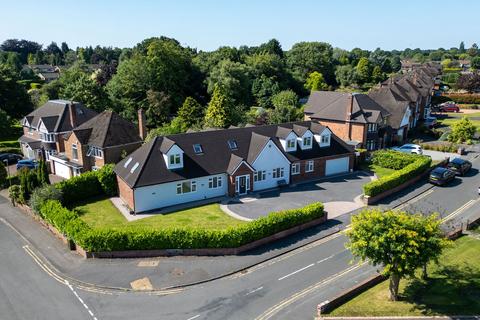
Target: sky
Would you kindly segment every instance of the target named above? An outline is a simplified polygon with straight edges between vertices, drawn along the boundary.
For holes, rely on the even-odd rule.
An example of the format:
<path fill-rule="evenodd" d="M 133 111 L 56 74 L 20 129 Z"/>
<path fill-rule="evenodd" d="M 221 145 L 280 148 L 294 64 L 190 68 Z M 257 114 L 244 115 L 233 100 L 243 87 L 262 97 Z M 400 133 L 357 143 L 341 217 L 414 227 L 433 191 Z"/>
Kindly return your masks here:
<path fill-rule="evenodd" d="M 371 50 L 379 47 L 385 50 L 411 48 L 428 49 L 458 47 L 460 41 L 464 41 L 468 49 L 473 42 L 480 43 L 480 23 L 478 16 L 480 1 L 476 0 L 404 0 L 400 1 L 354 0 L 255 0 L 169 0 L 128 0 L 19 0 L 1 2 L 0 7 L 0 42 L 13 38 L 32 40 L 47 45 L 54 40 L 59 46 L 64 40 L 71 47 L 91 45 L 131 47 L 145 38 L 162 35 L 175 38 L 183 45 L 207 51 L 214 50 L 221 46 L 258 45 L 273 38 L 278 39 L 286 51 L 295 43 L 302 41 L 322 41 L 344 49 L 360 48 Z"/>

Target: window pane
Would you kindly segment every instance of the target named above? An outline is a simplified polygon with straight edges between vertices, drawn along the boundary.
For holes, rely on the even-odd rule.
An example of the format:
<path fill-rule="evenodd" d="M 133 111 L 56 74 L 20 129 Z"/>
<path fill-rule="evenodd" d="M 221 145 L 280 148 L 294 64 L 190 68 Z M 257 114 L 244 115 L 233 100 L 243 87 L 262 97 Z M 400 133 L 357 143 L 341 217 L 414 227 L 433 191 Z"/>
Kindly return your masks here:
<path fill-rule="evenodd" d="M 183 182 L 182 185 L 182 189 L 183 193 L 186 193 L 191 192 L 191 183 L 189 182 Z"/>
<path fill-rule="evenodd" d="M 181 184 L 177 184 L 177 194 L 181 194 L 182 192 L 182 185 Z"/>

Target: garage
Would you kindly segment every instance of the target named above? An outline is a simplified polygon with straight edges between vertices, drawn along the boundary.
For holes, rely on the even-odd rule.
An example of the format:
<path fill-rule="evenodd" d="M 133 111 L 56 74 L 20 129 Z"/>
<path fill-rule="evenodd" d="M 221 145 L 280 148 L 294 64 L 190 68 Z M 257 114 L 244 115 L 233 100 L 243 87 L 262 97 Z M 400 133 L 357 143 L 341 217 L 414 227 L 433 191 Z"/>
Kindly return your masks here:
<path fill-rule="evenodd" d="M 55 174 L 58 176 L 68 179 L 71 177 L 71 171 L 70 167 L 66 165 L 59 162 L 54 161 L 54 166 Z"/>
<path fill-rule="evenodd" d="M 334 159 L 326 161 L 326 165 L 325 174 L 326 176 L 331 175 L 348 172 L 349 170 L 349 157 L 344 157 L 342 158 Z"/>

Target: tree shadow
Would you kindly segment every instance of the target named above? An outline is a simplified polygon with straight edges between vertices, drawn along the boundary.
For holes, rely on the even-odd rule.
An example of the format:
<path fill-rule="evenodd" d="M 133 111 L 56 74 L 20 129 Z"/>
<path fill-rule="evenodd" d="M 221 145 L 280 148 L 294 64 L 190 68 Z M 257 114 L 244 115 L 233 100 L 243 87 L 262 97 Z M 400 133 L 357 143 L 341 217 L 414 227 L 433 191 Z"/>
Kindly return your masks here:
<path fill-rule="evenodd" d="M 426 315 L 433 315 L 437 314 L 448 315 L 476 315 L 480 314 L 480 269 L 466 264 L 459 266 L 440 266 L 431 274 L 429 279 L 425 280 L 417 278 L 411 279 L 406 286 L 401 296 L 402 300 L 410 303 L 415 304 L 415 309 Z"/>

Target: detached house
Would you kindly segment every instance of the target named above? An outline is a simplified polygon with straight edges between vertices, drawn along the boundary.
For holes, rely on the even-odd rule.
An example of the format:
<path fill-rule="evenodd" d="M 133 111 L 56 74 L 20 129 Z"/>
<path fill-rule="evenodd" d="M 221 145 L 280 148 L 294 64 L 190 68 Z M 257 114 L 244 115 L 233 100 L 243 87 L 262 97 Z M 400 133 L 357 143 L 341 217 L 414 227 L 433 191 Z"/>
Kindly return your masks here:
<path fill-rule="evenodd" d="M 336 135 L 351 145 L 358 148 L 365 148 L 369 150 L 374 150 L 379 148 L 383 148 L 387 139 L 386 123 L 390 113 L 367 95 L 326 91 L 314 91 L 310 95 L 306 104 L 304 112 L 305 120 L 313 120 L 329 128 Z"/>
<path fill-rule="evenodd" d="M 145 144 L 115 166 L 117 175 L 120 197 L 135 213 L 149 211 L 183 203 L 225 196 L 243 195 L 247 193 L 318 178 L 323 176 L 346 172 L 352 169 L 354 156 L 353 150 L 333 133 L 328 127 L 311 121 L 305 121 L 278 125 L 237 128 L 171 135 L 157 138 Z"/>
<path fill-rule="evenodd" d="M 24 133 L 19 140 L 23 153 L 26 158 L 50 161 L 51 156 L 64 151 L 64 134 L 71 132 L 77 126 L 93 118 L 97 113 L 85 107 L 81 104 L 77 102 L 62 100 L 51 100 L 29 114 L 22 119 L 22 124 Z"/>
<path fill-rule="evenodd" d="M 64 135 L 64 152 L 51 156 L 51 172 L 66 179 L 78 175 L 84 171 L 97 170 L 102 167 L 107 163 L 116 163 L 122 159 L 122 157 L 136 150 L 142 143 L 137 126 L 122 118 L 117 114 L 111 111 L 104 111 Z M 141 127 L 145 123 L 140 120 Z"/>

